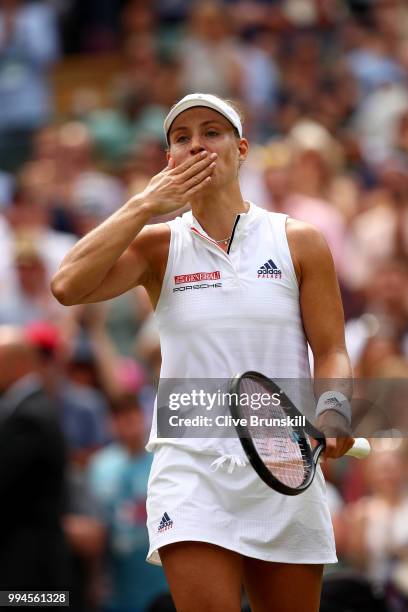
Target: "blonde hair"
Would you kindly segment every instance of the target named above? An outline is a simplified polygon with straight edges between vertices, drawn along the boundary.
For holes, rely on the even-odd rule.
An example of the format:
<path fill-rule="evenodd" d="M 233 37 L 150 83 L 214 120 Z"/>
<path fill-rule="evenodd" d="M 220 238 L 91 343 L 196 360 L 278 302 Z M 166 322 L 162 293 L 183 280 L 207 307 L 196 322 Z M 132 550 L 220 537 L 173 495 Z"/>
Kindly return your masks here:
<path fill-rule="evenodd" d="M 244 125 L 245 117 L 241 104 L 238 102 L 239 101 L 222 98 L 220 96 L 216 96 L 227 104 L 232 108 L 233 108 L 238 115 L 240 119 L 242 126 Z M 237 137 L 240 137 L 237 129 L 234 126 L 234 132 L 236 133 Z"/>

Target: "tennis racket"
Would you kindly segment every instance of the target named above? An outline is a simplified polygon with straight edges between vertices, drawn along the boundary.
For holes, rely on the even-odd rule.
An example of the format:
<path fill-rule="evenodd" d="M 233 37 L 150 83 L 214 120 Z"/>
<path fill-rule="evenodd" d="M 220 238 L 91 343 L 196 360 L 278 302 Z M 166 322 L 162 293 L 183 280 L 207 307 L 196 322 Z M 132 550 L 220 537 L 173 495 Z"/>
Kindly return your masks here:
<path fill-rule="evenodd" d="M 319 458 L 326 446 L 324 434 L 314 427 L 299 411 L 279 386 L 270 379 L 260 373 L 249 371 L 241 375 L 234 376 L 229 383 L 229 394 L 230 410 L 238 436 L 249 461 L 262 480 L 273 489 L 285 495 L 296 495 L 302 493 L 312 484 Z M 352 448 L 345 454 L 359 458 L 366 457 L 370 451 L 369 442 L 364 438 L 357 438 Z M 261 393 L 265 402 L 255 412 L 251 404 L 251 398 L 261 397 Z M 311 442 L 312 438 L 318 443 L 313 449 Z M 252 418 L 255 414 L 258 419 Z"/>

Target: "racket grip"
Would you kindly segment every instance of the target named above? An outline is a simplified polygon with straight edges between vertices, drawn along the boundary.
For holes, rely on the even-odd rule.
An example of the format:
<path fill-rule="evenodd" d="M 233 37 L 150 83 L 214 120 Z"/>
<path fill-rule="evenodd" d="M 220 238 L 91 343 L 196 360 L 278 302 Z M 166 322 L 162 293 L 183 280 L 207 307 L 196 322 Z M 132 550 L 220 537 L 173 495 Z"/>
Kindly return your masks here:
<path fill-rule="evenodd" d="M 350 450 L 345 453 L 347 456 L 351 456 L 357 458 L 364 458 L 368 456 L 371 452 L 371 448 L 369 442 L 366 438 L 356 438 L 353 446 Z"/>

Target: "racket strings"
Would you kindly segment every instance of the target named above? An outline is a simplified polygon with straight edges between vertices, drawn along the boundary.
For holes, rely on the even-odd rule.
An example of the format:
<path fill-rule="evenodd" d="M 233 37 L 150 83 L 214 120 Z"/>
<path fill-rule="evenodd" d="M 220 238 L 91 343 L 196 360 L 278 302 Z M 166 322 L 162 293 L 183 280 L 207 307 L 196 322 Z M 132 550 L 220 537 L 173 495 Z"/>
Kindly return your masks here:
<path fill-rule="evenodd" d="M 288 419 L 288 415 L 283 406 L 277 403 L 277 398 L 273 396 L 270 390 L 258 381 L 248 378 L 241 381 L 239 396 L 239 402 L 242 416 L 247 418 L 248 428 L 254 445 L 260 457 L 271 474 L 284 484 L 292 488 L 297 488 L 305 482 L 309 475 L 312 468 L 309 461 L 310 453 L 310 446 L 305 438 L 300 438 Z M 259 419 L 252 426 L 251 415 L 256 415 Z"/>

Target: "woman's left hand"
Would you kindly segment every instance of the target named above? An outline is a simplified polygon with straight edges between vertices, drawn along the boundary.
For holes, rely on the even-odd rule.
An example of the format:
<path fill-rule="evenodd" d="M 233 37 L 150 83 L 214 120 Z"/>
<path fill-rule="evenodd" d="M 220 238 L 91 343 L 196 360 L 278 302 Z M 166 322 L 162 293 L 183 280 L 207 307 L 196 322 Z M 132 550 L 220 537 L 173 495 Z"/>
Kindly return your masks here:
<path fill-rule="evenodd" d="M 342 456 L 354 445 L 354 439 L 351 435 L 350 427 L 346 419 L 340 414 L 333 410 L 326 410 L 319 415 L 315 425 L 326 437 L 326 448 L 323 454 L 323 458 L 337 458 Z"/>

